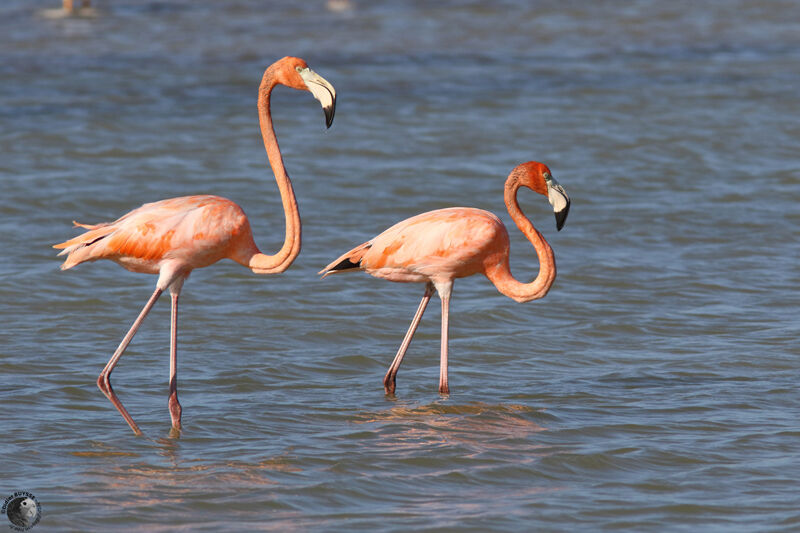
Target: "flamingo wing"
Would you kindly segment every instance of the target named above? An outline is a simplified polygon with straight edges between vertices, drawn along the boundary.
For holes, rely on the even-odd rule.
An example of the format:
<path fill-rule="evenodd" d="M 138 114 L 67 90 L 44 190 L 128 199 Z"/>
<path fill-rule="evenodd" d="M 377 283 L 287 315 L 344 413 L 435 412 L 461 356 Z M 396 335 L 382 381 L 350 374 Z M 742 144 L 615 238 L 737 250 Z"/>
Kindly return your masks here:
<path fill-rule="evenodd" d="M 483 258 L 498 246 L 508 242 L 507 232 L 501 221 L 493 214 L 479 209 L 456 207 L 427 212 L 410 218 L 396 224 L 374 238 L 339 257 L 323 270 L 324 275 L 346 270 L 361 269 L 376 277 L 397 281 L 420 282 L 469 276 L 482 271 Z"/>
<path fill-rule="evenodd" d="M 182 259 L 194 268 L 210 264 L 226 256 L 229 240 L 240 233 L 249 234 L 249 224 L 241 208 L 229 200 L 214 196 L 202 195 L 174 198 L 143 205 L 112 222 L 90 225 L 74 223 L 90 231 L 53 247 L 62 250 L 59 255 L 69 255 L 60 268 L 67 269 L 83 262 L 101 259 L 110 259 L 133 271 L 151 273 L 157 273 L 162 259 Z"/>

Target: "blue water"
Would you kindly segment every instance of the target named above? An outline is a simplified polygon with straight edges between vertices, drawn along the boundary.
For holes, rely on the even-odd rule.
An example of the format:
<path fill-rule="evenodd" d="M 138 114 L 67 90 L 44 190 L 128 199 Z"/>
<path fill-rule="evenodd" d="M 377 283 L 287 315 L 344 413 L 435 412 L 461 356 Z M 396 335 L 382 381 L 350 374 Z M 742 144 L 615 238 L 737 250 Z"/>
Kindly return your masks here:
<path fill-rule="evenodd" d="M 792 2 L 581 2 L 415 3 L 326 2 L 94 1 L 95 11 L 64 18 L 56 2 L 8 0 L 0 6 L 0 230 L 0 402 L 0 499 L 25 489 L 43 506 L 38 531 L 274 531 L 795 531 L 800 528 L 798 354 L 799 161 L 800 7 Z M 171 435 L 167 401 L 169 304 L 163 297 L 112 374 L 115 389 L 146 435 L 137 438 L 94 384 L 98 374 L 154 288 L 155 280 L 104 261 L 61 272 L 52 245 L 76 234 L 70 223 L 109 221 L 146 202 L 185 194 L 218 193 L 243 205 L 262 251 L 274 253 L 283 239 L 283 215 L 258 131 L 256 96 L 263 68 L 286 54 L 304 57 L 339 92 L 335 124 L 326 132 L 320 107 L 308 94 L 277 88 L 272 102 L 275 127 L 303 218 L 303 251 L 293 266 L 280 276 L 258 276 L 229 261 L 193 273 L 182 293 L 179 338 L 179 392 L 184 413 L 181 436 Z M 316 272 L 337 256 L 403 218 L 431 209 L 461 205 L 491 209 L 510 227 L 513 274 L 528 282 L 538 269 L 535 253 L 511 222 L 502 202 L 503 181 L 515 164 L 534 159 L 547 163 L 573 199 L 569 219 L 559 233 L 545 199 L 521 192 L 519 203 L 554 248 L 559 278 L 546 298 L 521 305 L 503 296 L 482 276 L 456 281 L 451 310 L 450 397 L 438 395 L 439 301 L 432 301 L 398 376 L 396 397 L 385 397 L 381 381 L 424 291 L 420 284 L 391 284 L 360 273 L 317 280 Z"/>

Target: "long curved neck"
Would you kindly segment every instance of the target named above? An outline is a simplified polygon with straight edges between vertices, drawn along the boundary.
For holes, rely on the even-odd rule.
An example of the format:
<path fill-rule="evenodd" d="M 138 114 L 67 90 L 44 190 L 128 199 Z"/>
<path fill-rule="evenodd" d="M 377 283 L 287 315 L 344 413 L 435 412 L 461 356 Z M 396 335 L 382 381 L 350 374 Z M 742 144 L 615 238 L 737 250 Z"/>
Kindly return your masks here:
<path fill-rule="evenodd" d="M 520 186 L 516 180 L 509 177 L 506 183 L 504 199 L 509 213 L 519 229 L 533 245 L 536 251 L 540 266 L 537 277 L 531 283 L 521 283 L 513 277 L 510 270 L 508 253 L 504 253 L 492 266 L 486 269 L 486 275 L 501 293 L 519 302 L 525 302 L 544 297 L 554 282 L 556 275 L 556 268 L 553 250 L 540 233 L 522 212 L 517 201 L 517 192 Z"/>
<path fill-rule="evenodd" d="M 271 118 L 270 101 L 271 93 L 277 82 L 271 69 L 266 70 L 259 89 L 258 107 L 260 126 L 265 147 L 280 193 L 285 216 L 286 229 L 284 242 L 280 250 L 274 255 L 268 255 L 257 252 L 250 258 L 248 267 L 258 274 L 267 274 L 283 272 L 291 265 L 299 253 L 301 246 L 301 223 L 298 206 L 291 182 L 284 166 Z"/>

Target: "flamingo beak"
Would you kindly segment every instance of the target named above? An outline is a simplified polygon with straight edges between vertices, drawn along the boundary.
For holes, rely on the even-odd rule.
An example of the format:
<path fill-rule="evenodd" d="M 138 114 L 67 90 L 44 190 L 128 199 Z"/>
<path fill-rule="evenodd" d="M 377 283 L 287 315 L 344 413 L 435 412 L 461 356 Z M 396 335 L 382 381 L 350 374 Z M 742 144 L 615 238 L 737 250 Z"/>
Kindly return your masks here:
<path fill-rule="evenodd" d="M 325 79 L 309 68 L 305 68 L 299 72 L 300 75 L 308 89 L 316 99 L 320 102 L 325 114 L 326 126 L 328 129 L 332 124 L 335 112 L 336 100 L 336 92 L 333 86 Z"/>
<path fill-rule="evenodd" d="M 548 199 L 554 210 L 557 230 L 560 231 L 565 223 L 570 207 L 570 199 L 563 187 L 552 177 L 547 183 Z"/>

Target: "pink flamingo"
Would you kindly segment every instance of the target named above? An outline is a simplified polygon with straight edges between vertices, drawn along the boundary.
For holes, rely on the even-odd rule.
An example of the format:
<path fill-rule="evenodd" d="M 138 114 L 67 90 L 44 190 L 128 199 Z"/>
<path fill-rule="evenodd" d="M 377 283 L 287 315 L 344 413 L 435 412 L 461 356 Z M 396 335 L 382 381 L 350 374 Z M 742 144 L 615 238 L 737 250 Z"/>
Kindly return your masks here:
<path fill-rule="evenodd" d="M 74 4 L 74 0 L 63 0 L 62 3 L 63 9 L 67 12 L 71 12 L 75 11 Z M 81 0 L 81 8 L 84 9 L 90 8 L 91 0 Z"/>
<path fill-rule="evenodd" d="M 509 238 L 506 228 L 497 216 L 484 210 L 462 207 L 446 208 L 423 213 L 398 223 L 367 242 L 345 253 L 319 272 L 323 277 L 336 272 L 360 269 L 375 277 L 400 282 L 426 282 L 425 292 L 403 341 L 384 378 L 384 385 L 387 395 L 395 392 L 396 376 L 403 358 L 434 290 L 438 291 L 442 307 L 439 393 L 448 394 L 448 318 L 450 297 L 455 279 L 483 273 L 501 293 L 521 303 L 544 297 L 557 277 L 554 256 L 550 246 L 521 211 L 517 199 L 517 192 L 522 185 L 547 197 L 554 210 L 558 230 L 562 229 L 571 203 L 563 187 L 556 182 L 547 166 L 533 161 L 516 166 L 505 182 L 504 200 L 510 215 L 518 227 L 534 246 L 540 263 L 539 273 L 531 283 L 521 283 L 511 275 L 509 263 Z"/>
<path fill-rule="evenodd" d="M 90 231 L 53 247 L 64 250 L 58 255 L 69 254 L 60 269 L 68 269 L 83 262 L 109 259 L 134 272 L 158 274 L 156 289 L 98 377 L 98 387 L 119 411 L 136 434 L 142 433 L 110 386 L 110 375 L 147 314 L 164 290 L 169 289 L 172 297 L 170 354 L 169 407 L 173 429 L 181 429 L 181 408 L 177 396 L 177 322 L 178 298 L 184 282 L 193 269 L 208 266 L 222 259 L 231 259 L 249 268 L 256 274 L 272 274 L 284 272 L 301 251 L 301 223 L 297 203 L 289 177 L 285 169 L 271 120 L 270 101 L 272 90 L 278 85 L 309 91 L 321 104 L 325 113 L 326 124 L 329 128 L 334 118 L 336 95 L 333 86 L 309 68 L 304 60 L 292 57 L 285 57 L 266 68 L 259 88 L 258 107 L 261 131 L 268 158 L 280 191 L 285 217 L 285 241 L 276 255 L 266 255 L 260 252 L 254 241 L 247 216 L 235 202 L 218 196 L 202 195 L 179 197 L 143 205 L 113 222 L 91 225 L 73 223 Z"/>

